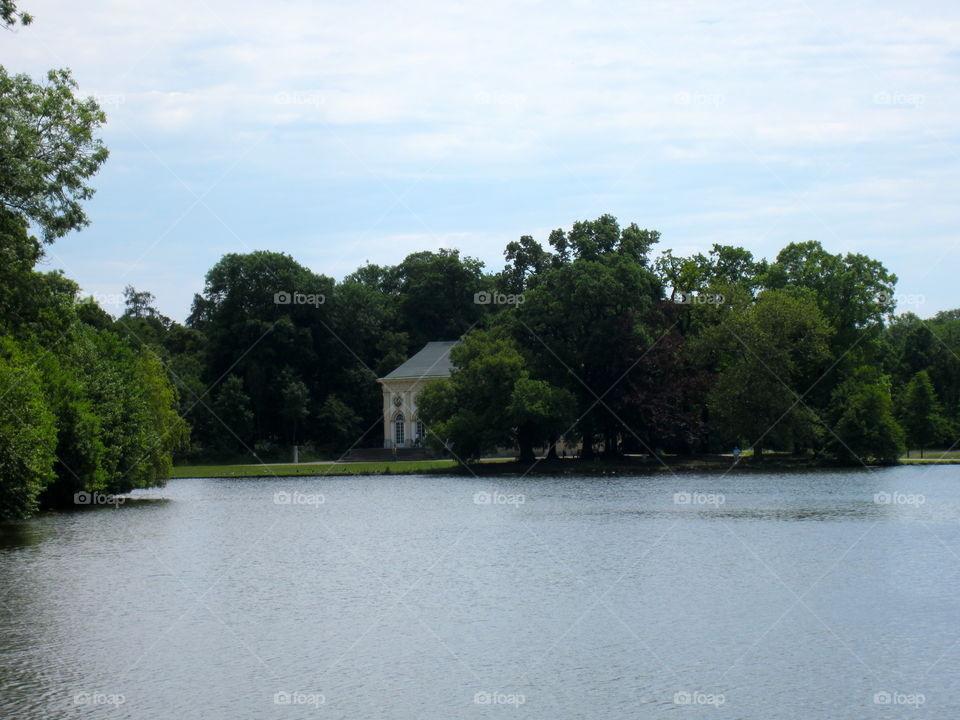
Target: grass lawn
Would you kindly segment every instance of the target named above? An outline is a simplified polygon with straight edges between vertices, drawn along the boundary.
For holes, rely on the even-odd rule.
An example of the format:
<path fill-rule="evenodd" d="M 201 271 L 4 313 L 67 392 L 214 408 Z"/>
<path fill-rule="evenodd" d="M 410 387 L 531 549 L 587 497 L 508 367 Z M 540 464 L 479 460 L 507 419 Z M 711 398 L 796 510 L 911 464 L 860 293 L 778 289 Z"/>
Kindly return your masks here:
<path fill-rule="evenodd" d="M 406 474 L 429 470 L 457 466 L 454 460 L 435 460 L 404 461 L 388 462 L 359 462 L 327 464 L 323 463 L 226 465 L 185 466 L 173 467 L 170 478 L 264 477 L 316 476 L 331 475 L 341 476 L 348 475 Z"/>
<path fill-rule="evenodd" d="M 902 464 L 960 464 L 960 450 L 955 449 L 951 450 L 935 449 L 930 448 L 924 451 L 924 456 L 921 460 L 919 450 L 911 450 L 910 457 L 902 456 L 900 460 Z"/>

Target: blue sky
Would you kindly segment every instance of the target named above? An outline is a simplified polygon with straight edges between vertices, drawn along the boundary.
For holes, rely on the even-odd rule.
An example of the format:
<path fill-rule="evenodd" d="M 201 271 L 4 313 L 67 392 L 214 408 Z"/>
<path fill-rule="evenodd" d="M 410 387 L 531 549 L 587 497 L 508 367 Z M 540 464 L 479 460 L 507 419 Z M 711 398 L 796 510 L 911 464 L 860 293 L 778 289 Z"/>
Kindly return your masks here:
<path fill-rule="evenodd" d="M 662 246 L 682 255 L 706 250 L 715 242 L 740 245 L 769 258 L 788 242 L 817 239 L 833 252 L 863 252 L 881 260 L 899 276 L 900 308 L 925 316 L 960 305 L 955 278 L 960 251 L 957 194 L 960 9 L 948 2 L 629 2 L 364 2 L 269 2 L 91 0 L 84 3 L 22 0 L 36 22 L 3 38 L 3 65 L 38 76 L 49 67 L 70 66 L 85 92 L 99 97 L 110 118 L 103 135 L 112 155 L 94 182 L 98 193 L 88 207 L 92 225 L 57 242 L 48 252 L 47 265 L 63 269 L 114 314 L 125 284 L 155 293 L 159 310 L 182 321 L 209 268 L 225 253 L 265 249 L 285 251 L 310 268 L 338 279 L 364 262 L 395 263 L 416 250 L 455 247 L 499 270 L 505 243 L 527 233 L 545 242 L 549 230 L 606 213 L 662 232 Z"/>

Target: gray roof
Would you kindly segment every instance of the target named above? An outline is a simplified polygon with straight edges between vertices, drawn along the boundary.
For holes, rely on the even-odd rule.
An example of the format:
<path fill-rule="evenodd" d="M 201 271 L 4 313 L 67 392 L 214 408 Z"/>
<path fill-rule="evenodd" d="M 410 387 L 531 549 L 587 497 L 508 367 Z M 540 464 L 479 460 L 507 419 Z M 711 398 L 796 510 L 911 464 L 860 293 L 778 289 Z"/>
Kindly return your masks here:
<path fill-rule="evenodd" d="M 450 377 L 452 367 L 449 354 L 452 347 L 460 343 L 458 341 L 439 341 L 429 342 L 418 352 L 397 368 L 380 380 Z"/>

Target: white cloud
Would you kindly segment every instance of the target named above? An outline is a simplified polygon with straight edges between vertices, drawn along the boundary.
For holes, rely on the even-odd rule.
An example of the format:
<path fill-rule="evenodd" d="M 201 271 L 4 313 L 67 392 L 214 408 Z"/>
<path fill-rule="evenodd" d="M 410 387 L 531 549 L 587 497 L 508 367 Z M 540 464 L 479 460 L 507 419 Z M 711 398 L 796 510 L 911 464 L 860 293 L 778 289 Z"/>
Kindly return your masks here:
<path fill-rule="evenodd" d="M 605 210 L 664 231 L 667 246 L 736 242 L 769 253 L 768 243 L 826 235 L 826 228 L 841 227 L 852 246 L 912 224 L 935 238 L 956 221 L 949 170 L 930 170 L 939 162 L 955 166 L 957 113 L 955 39 L 960 32 L 960 9 L 941 3 L 913 3 L 908 10 L 858 0 L 840 5 L 819 0 L 760 6 L 752 2 L 581 2 L 494 0 L 480 4 L 358 2 L 183 0 L 94 0 L 81 4 L 31 0 L 35 24 L 5 39 L 5 65 L 38 74 L 50 66 L 71 65 L 85 90 L 102 98 L 109 115 L 112 156 L 108 170 L 140 183 L 143 198 L 176 206 L 192 201 L 174 174 L 199 194 L 224 175 L 240 198 L 235 214 L 247 219 L 260 191 L 299 192 L 316 184 L 336 197 L 327 212 L 349 206 L 348 232 L 314 241 L 312 208 L 278 218 L 278 243 L 291 252 L 329 242 L 324 260 L 347 272 L 368 257 L 399 259 L 409 251 L 434 245 L 437 233 L 409 231 L 423 224 L 441 229 L 479 255 L 498 258 L 505 239 Z M 389 197 L 420 180 L 439 197 L 399 203 L 389 217 L 362 196 Z M 200 243 L 187 220 L 172 237 Z M 510 230 L 501 236 L 490 227 L 493 214 Z M 488 197 L 502 184 L 508 187 L 494 207 Z M 241 236 L 245 222 L 221 212 Z M 451 220 L 451 197 L 462 215 Z M 911 207 L 917 218 L 901 217 Z"/>

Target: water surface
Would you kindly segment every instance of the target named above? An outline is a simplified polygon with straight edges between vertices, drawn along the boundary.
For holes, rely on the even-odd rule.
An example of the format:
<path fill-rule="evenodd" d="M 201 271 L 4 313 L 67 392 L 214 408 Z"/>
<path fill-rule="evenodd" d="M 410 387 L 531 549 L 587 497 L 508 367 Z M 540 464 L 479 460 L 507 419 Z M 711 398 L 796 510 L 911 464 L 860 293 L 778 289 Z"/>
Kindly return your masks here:
<path fill-rule="evenodd" d="M 960 718 L 960 467 L 910 467 L 872 471 L 595 478 L 503 478 L 415 477 L 172 480 L 166 488 L 141 492 L 121 507 L 47 515 L 0 532 L 0 716 L 20 718 L 411 718 L 772 718 Z"/>

